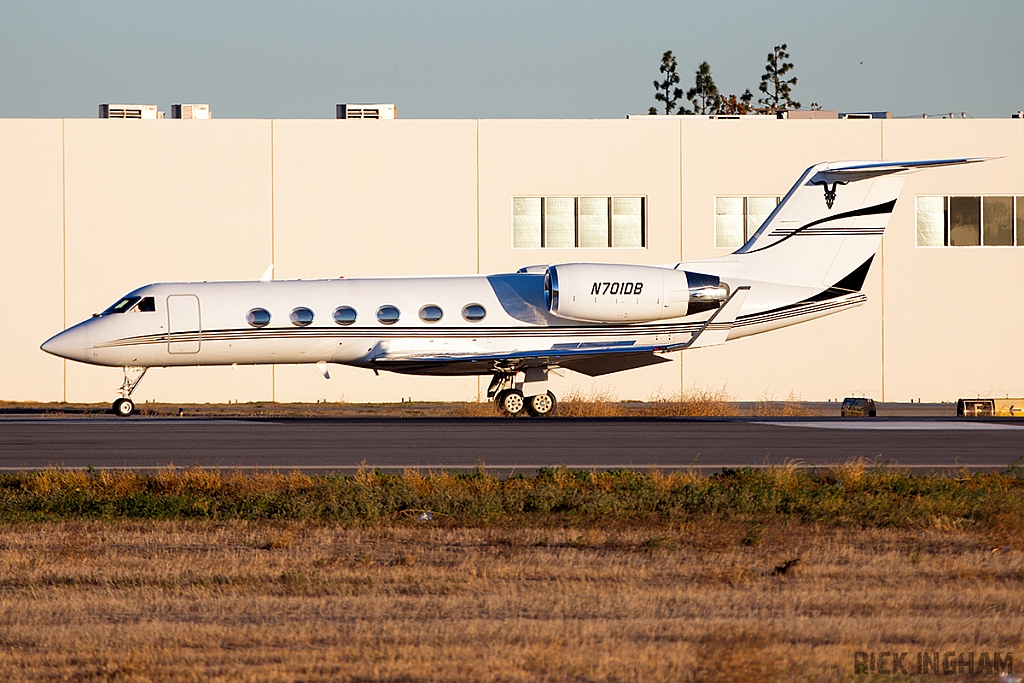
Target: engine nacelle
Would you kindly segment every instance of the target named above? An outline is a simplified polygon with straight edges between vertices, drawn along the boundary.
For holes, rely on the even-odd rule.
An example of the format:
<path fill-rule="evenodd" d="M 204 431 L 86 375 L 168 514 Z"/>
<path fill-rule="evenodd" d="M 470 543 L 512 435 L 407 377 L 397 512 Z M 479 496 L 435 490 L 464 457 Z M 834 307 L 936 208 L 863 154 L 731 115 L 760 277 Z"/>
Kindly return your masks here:
<path fill-rule="evenodd" d="M 554 316 L 578 321 L 600 323 L 633 322 L 646 322 L 689 315 L 719 307 L 729 294 L 729 289 L 718 277 L 660 267 L 614 264 L 573 263 L 549 266 L 546 271 L 544 285 L 547 308 Z"/>

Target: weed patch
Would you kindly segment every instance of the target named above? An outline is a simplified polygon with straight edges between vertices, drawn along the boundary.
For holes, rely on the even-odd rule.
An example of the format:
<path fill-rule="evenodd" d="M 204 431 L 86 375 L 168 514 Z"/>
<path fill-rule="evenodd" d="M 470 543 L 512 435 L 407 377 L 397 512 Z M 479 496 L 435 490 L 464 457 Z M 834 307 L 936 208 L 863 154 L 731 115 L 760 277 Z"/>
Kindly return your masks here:
<path fill-rule="evenodd" d="M 541 469 L 536 475 L 499 478 L 481 469 L 470 474 L 448 472 L 391 474 L 365 469 L 352 476 L 308 476 L 301 473 L 246 473 L 193 469 L 168 469 L 147 475 L 129 471 L 93 473 L 55 469 L 0 474 L 0 521 L 119 519 L 303 521 L 368 526 L 397 524 L 442 527 L 513 527 L 526 522 L 537 527 L 564 525 L 583 529 L 642 525 L 653 529 L 697 521 L 722 527 L 738 543 L 756 548 L 770 529 L 789 522 L 829 527 L 885 527 L 953 532 L 968 529 L 984 530 L 994 546 L 1018 547 L 1024 516 L 1024 481 L 1010 473 L 959 473 L 955 476 L 915 475 L 890 467 L 871 467 L 859 462 L 826 469 L 775 468 L 726 470 L 708 477 L 690 472 L 580 471 L 561 468 Z M 260 540 L 260 548 L 287 549 L 295 540 L 287 529 Z"/>

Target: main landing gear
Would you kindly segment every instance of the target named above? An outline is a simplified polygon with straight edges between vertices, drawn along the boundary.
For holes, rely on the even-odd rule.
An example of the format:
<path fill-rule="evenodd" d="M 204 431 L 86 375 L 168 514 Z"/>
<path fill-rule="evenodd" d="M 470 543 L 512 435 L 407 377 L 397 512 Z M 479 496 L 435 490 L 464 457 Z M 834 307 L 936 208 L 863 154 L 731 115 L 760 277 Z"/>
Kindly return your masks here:
<path fill-rule="evenodd" d="M 123 368 L 124 374 L 124 379 L 121 387 L 119 390 L 121 397 L 114 401 L 112 405 L 112 409 L 115 414 L 120 417 L 128 417 L 132 415 L 136 412 L 136 407 L 130 396 L 141 381 L 148 368 L 131 366 Z"/>
<path fill-rule="evenodd" d="M 499 373 L 494 375 L 488 389 L 487 397 L 494 400 L 500 411 L 507 416 L 515 417 L 525 413 L 535 417 L 548 417 L 555 414 L 557 403 L 555 395 L 547 389 L 547 368 L 528 368 L 522 373 L 524 377 L 522 381 L 517 381 L 518 372 Z"/>

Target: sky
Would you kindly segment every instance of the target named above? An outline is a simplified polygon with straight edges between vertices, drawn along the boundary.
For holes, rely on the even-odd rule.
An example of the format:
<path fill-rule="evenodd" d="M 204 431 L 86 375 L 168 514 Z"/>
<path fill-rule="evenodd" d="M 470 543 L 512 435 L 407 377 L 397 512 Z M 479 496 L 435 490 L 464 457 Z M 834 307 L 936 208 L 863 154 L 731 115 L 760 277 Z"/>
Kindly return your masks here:
<path fill-rule="evenodd" d="M 169 112 L 171 103 L 210 103 L 214 118 L 333 118 L 337 102 L 395 102 L 400 118 L 620 118 L 655 106 L 653 85 L 664 50 L 676 53 L 683 87 L 691 85 L 697 65 L 706 60 L 722 93 L 756 92 L 769 50 L 786 42 L 798 81 L 792 96 L 807 108 L 812 102 L 841 111 L 892 111 L 894 116 L 958 114 L 1004 118 L 1024 107 L 1023 0 L 778 0 L 646 1 L 614 2 L 392 0 L 374 2 L 181 0 L 174 2 L 0 0 L 0 117 L 95 118 L 98 103 L 152 103 Z"/>

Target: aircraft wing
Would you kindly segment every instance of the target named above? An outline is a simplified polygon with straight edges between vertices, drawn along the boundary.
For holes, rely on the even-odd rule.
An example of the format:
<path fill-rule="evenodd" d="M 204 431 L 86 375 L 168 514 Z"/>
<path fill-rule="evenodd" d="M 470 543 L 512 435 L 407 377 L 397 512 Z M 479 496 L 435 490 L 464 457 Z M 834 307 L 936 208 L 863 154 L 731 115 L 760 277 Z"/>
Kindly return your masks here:
<path fill-rule="evenodd" d="M 385 351 L 372 360 L 374 367 L 398 373 L 440 375 L 473 375 L 524 370 L 531 367 L 563 367 L 592 377 L 665 362 L 671 360 L 656 354 L 724 343 L 733 327 L 750 288 L 745 286 L 736 289 L 725 302 L 685 343 L 657 344 L 641 343 L 637 340 L 559 343 L 543 349 L 488 353 L 453 352 L 442 354 L 422 354 L 406 351 L 391 352 Z"/>
<path fill-rule="evenodd" d="M 671 360 L 654 354 L 664 350 L 664 346 L 641 345 L 633 341 L 608 342 L 556 344 L 546 349 L 480 354 L 465 354 L 453 353 L 441 355 L 392 354 L 377 357 L 372 361 L 374 366 L 394 372 L 410 374 L 434 374 L 447 375 L 486 374 L 492 371 L 523 370 L 530 367 L 562 367 L 593 376 L 665 362 Z"/>

